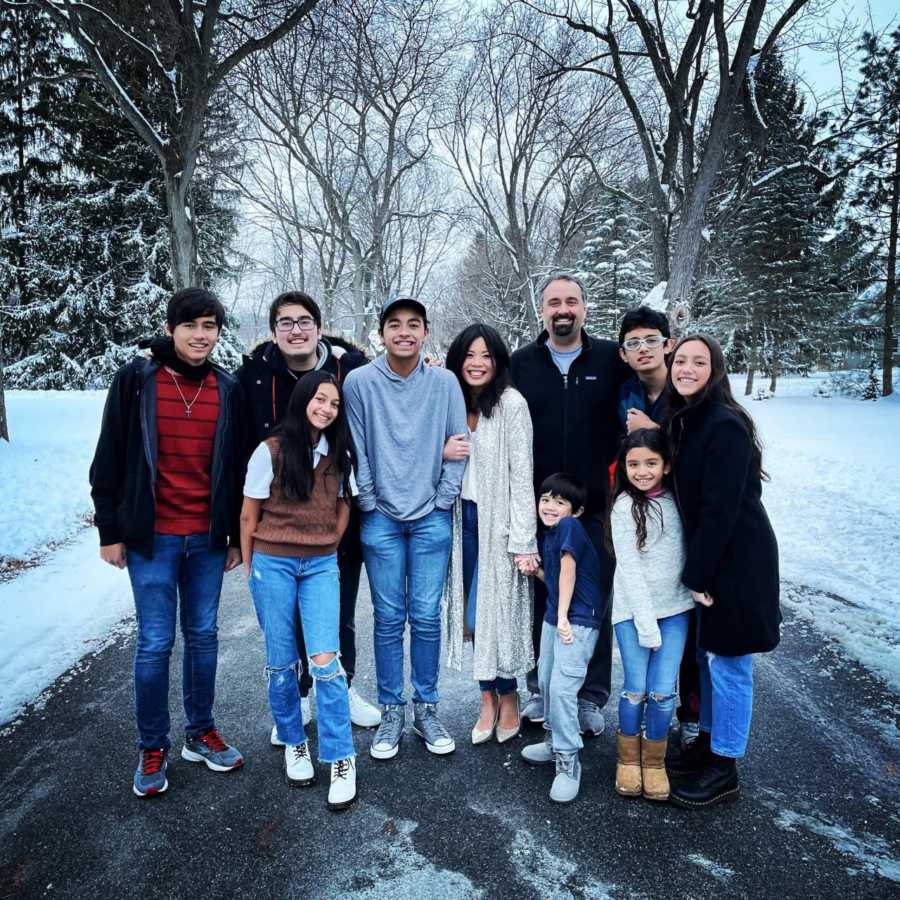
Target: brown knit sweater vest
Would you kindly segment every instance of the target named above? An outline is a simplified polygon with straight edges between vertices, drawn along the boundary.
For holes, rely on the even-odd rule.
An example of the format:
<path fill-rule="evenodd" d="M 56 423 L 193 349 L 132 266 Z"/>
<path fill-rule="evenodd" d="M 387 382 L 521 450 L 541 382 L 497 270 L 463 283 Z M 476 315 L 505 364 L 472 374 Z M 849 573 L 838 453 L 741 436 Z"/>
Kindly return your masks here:
<path fill-rule="evenodd" d="M 316 466 L 313 488 L 309 499 L 305 501 L 289 501 L 284 498 L 280 489 L 278 460 L 280 449 L 280 439 L 272 438 L 265 441 L 270 450 L 275 477 L 272 481 L 269 498 L 262 502 L 260 521 L 254 535 L 254 551 L 277 556 L 303 557 L 326 555 L 336 551 L 347 520 L 344 499 L 338 497 L 341 475 L 331 452 Z"/>

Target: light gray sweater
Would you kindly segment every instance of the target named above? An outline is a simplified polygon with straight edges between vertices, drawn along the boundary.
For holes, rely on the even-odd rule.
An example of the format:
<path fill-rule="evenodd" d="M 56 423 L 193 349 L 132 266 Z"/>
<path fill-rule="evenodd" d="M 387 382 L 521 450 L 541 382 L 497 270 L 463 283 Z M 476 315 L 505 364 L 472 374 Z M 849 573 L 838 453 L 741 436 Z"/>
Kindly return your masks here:
<path fill-rule="evenodd" d="M 449 435 L 467 433 L 466 409 L 462 392 L 455 376 L 443 368 L 426 366 L 422 360 L 408 377 L 403 378 L 390 368 L 384 355 L 349 373 L 344 383 L 344 392 L 349 424 L 357 457 L 357 478 L 360 508 L 364 511 L 378 510 L 394 520 L 413 521 L 426 515 L 435 508 L 450 510 L 460 490 L 466 461 L 444 461 L 441 453 Z"/>
<path fill-rule="evenodd" d="M 683 530 L 676 504 L 667 492 L 655 500 L 662 512 L 662 525 L 654 508 L 647 509 L 647 537 L 643 550 L 637 550 L 636 528 L 632 513 L 633 501 L 628 494 L 619 495 L 612 510 L 611 529 L 616 561 L 613 592 L 612 624 L 633 618 L 640 646 L 650 648 L 659 646 L 662 640 L 657 620 L 691 609 L 694 602 L 689 590 L 680 582 L 685 559 Z"/>

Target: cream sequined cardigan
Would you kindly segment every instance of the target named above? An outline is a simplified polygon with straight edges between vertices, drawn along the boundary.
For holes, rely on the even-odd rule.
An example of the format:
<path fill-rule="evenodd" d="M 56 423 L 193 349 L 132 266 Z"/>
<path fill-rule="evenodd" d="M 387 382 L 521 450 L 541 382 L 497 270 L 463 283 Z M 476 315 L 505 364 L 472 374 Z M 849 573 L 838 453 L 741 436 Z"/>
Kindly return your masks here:
<path fill-rule="evenodd" d="M 521 574 L 514 562 L 514 554 L 536 553 L 536 510 L 533 489 L 532 425 L 526 400 L 514 388 L 507 388 L 491 417 L 480 416 L 477 428 L 478 450 L 475 462 L 478 505 L 478 570 L 476 624 L 474 644 L 474 678 L 478 680 L 520 677 L 533 668 L 532 622 L 533 590 L 531 579 Z M 461 499 L 457 499 L 453 508 L 453 537 L 448 577 L 444 590 L 442 614 L 444 643 L 447 649 L 447 665 L 457 669 L 462 668 L 464 608 Z"/>

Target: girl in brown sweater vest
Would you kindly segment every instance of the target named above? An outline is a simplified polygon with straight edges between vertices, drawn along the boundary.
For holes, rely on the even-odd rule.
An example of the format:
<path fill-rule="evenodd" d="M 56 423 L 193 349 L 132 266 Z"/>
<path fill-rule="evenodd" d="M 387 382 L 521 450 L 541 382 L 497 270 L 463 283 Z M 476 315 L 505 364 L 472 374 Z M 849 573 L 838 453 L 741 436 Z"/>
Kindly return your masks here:
<path fill-rule="evenodd" d="M 312 785 L 316 777 L 303 727 L 297 675 L 302 666 L 296 640 L 298 616 L 302 623 L 311 673 L 317 684 L 319 760 L 331 764 L 330 809 L 346 809 L 356 798 L 356 773 L 346 676 L 339 660 L 339 579 L 336 550 L 348 522 L 350 497 L 355 493 L 349 437 L 338 384 L 331 375 L 317 371 L 302 378 L 294 388 L 284 421 L 255 451 L 248 464 L 241 518 L 241 547 L 255 607 L 266 642 L 268 694 L 278 738 L 284 745 L 286 778 L 292 786 Z"/>

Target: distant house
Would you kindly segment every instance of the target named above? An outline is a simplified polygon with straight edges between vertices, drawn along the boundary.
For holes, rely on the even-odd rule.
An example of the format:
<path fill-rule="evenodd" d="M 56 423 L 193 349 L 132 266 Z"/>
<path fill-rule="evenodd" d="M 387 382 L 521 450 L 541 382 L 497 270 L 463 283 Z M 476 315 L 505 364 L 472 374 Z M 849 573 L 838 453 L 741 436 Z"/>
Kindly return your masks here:
<path fill-rule="evenodd" d="M 874 282 L 861 292 L 849 309 L 847 318 L 842 328 L 837 329 L 831 356 L 838 368 L 866 368 L 874 354 L 880 366 L 883 342 L 885 281 Z M 895 302 L 893 359 L 894 365 L 900 364 L 900 316 Z"/>

